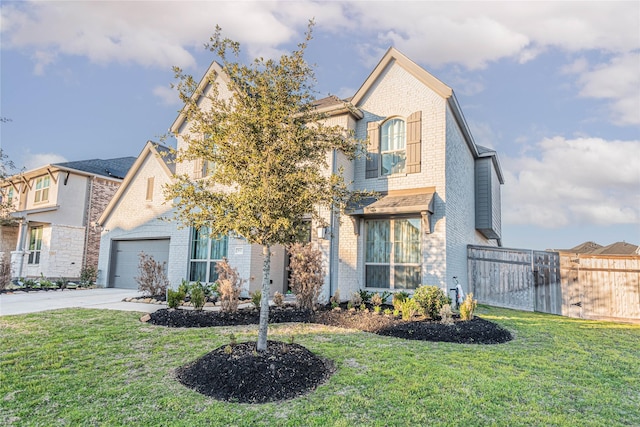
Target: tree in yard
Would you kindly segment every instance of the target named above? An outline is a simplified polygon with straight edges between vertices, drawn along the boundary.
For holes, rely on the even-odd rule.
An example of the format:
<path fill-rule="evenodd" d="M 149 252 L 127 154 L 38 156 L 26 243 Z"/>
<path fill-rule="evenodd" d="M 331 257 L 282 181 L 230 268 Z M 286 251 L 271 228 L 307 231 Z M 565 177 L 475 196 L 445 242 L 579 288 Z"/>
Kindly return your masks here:
<path fill-rule="evenodd" d="M 259 58 L 248 64 L 239 63 L 240 45 L 222 36 L 219 26 L 206 47 L 220 59 L 224 76 L 208 76 L 209 90 L 198 92 L 199 83 L 176 67 L 177 88 L 185 105 L 183 110 L 192 135 L 185 135 L 186 147 L 181 147 L 176 154 L 176 162 L 200 159 L 212 166 L 207 178 L 194 182 L 189 176 L 178 176 L 165 190 L 165 198 L 173 200 L 177 218 L 181 223 L 196 227 L 209 227 L 211 236 L 233 234 L 263 247 L 263 276 L 257 349 L 264 352 L 267 347 L 267 328 L 269 304 L 271 247 L 297 241 L 303 220 L 308 214 L 324 225 L 320 209 L 340 209 L 353 194 L 349 192 L 340 172 L 334 174 L 328 173 L 327 156 L 334 150 L 339 150 L 351 158 L 357 156 L 362 145 L 341 127 L 328 125 L 323 122 L 324 117 L 315 110 L 313 92 L 314 76 L 312 67 L 305 61 L 304 54 L 311 37 L 313 22 L 310 22 L 304 42 L 298 45 L 298 49 L 275 60 Z M 203 97 L 207 99 L 211 106 L 201 103 Z"/>
<path fill-rule="evenodd" d="M 11 191 L 11 185 L 5 185 L 8 183 L 7 179 L 11 176 L 12 172 L 15 168 L 14 164 L 8 157 L 0 147 L 0 187 L 2 192 L 0 200 L 0 225 L 12 225 L 17 221 L 10 214 L 15 210 L 12 201 L 9 200 L 9 191 Z M 10 119 L 1 118 L 0 122 L 10 121 Z"/>

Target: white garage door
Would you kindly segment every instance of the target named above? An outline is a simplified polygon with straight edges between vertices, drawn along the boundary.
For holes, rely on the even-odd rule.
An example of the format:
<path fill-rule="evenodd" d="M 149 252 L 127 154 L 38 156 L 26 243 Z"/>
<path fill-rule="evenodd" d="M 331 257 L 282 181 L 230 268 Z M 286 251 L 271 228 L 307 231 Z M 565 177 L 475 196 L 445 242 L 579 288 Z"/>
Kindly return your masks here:
<path fill-rule="evenodd" d="M 138 287 L 135 277 L 139 275 L 138 267 L 139 263 L 139 253 L 142 252 L 153 257 L 158 262 L 168 262 L 169 250 L 169 239 L 146 239 L 144 240 L 116 240 L 112 241 L 112 250 L 109 283 L 108 287 L 137 289 Z"/>

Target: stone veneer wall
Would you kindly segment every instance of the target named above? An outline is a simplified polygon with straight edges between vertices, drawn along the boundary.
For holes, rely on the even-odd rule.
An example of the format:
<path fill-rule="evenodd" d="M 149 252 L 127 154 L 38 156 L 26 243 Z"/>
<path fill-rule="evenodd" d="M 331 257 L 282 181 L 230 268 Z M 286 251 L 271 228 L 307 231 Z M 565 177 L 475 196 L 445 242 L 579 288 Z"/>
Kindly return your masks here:
<path fill-rule="evenodd" d="M 82 266 L 98 268 L 98 264 L 100 248 L 101 230 L 93 226 L 97 221 L 118 189 L 121 183 L 98 178 L 94 178 L 86 220 L 86 244 Z"/>

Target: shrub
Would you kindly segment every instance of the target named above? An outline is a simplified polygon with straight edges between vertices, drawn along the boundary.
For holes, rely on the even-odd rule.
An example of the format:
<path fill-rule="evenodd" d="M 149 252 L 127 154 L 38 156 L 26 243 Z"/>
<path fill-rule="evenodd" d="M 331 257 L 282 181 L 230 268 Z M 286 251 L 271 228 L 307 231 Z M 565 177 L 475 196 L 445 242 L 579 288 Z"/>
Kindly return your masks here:
<path fill-rule="evenodd" d="M 444 304 L 440 310 L 439 314 L 441 319 L 441 323 L 447 325 L 451 325 L 454 323 L 453 320 L 453 313 L 451 309 L 451 305 L 449 304 Z"/>
<path fill-rule="evenodd" d="M 10 261 L 8 257 L 3 257 L 0 263 L 0 290 L 5 289 L 11 282 L 11 266 Z"/>
<path fill-rule="evenodd" d="M 225 257 L 222 261 L 217 262 L 216 267 L 216 271 L 218 275 L 218 281 L 217 279 L 218 289 L 220 294 L 221 308 L 222 312 L 235 312 L 238 310 L 239 298 L 243 281 L 239 276 L 237 269 L 231 267 Z"/>
<path fill-rule="evenodd" d="M 203 309 L 206 300 L 204 288 L 201 283 L 198 281 L 191 285 L 190 294 L 190 300 L 195 310 L 199 311 Z"/>
<path fill-rule="evenodd" d="M 262 296 L 262 292 L 259 290 L 257 290 L 251 294 L 251 301 L 255 308 L 257 309 L 261 308 L 260 307 Z"/>
<path fill-rule="evenodd" d="M 407 298 L 399 304 L 399 309 L 402 315 L 402 320 L 409 320 L 419 311 L 419 306 L 417 302 L 412 298 Z"/>
<path fill-rule="evenodd" d="M 369 302 L 372 297 L 374 294 L 374 292 L 370 292 L 365 290 L 359 290 L 360 297 L 362 302 L 364 303 Z"/>
<path fill-rule="evenodd" d="M 284 304 L 284 295 L 281 293 L 277 291 L 274 293 L 273 300 L 274 304 L 278 307 L 282 307 Z"/>
<path fill-rule="evenodd" d="M 184 279 L 182 279 L 182 281 L 178 288 L 178 292 L 182 293 L 185 297 L 189 292 L 189 288 L 190 286 L 188 281 Z"/>
<path fill-rule="evenodd" d="M 94 284 L 97 278 L 97 273 L 96 269 L 92 266 L 86 266 L 81 269 L 80 274 L 80 284 L 83 286 L 90 286 Z M 156 294 L 151 294 L 154 295 Z"/>
<path fill-rule="evenodd" d="M 440 310 L 444 304 L 450 304 L 450 300 L 443 290 L 436 286 L 430 286 L 426 285 L 418 288 L 415 292 L 413 298 L 418 305 L 421 313 L 433 319 L 438 318 Z"/>
<path fill-rule="evenodd" d="M 340 299 L 340 295 L 339 290 L 337 290 L 333 293 L 335 294 L 331 297 L 330 296 L 330 301 L 332 308 L 340 307 L 339 306 L 341 301 Z"/>
<path fill-rule="evenodd" d="M 477 306 L 477 300 L 473 300 L 473 293 L 468 293 L 464 301 L 459 308 L 461 320 L 466 321 L 473 319 L 473 313 Z"/>
<path fill-rule="evenodd" d="M 165 274 L 166 262 L 160 263 L 155 260 L 152 256 L 140 251 L 139 256 L 139 263 L 138 267 L 139 275 L 134 279 L 138 284 L 138 289 L 142 292 L 149 295 L 164 295 L 169 285 L 169 282 Z"/>
<path fill-rule="evenodd" d="M 399 305 L 407 299 L 409 298 L 409 294 L 405 291 L 400 291 L 393 294 L 392 303 L 394 307 L 394 309 L 398 309 L 399 311 Z"/>
<path fill-rule="evenodd" d="M 389 316 L 393 314 L 393 311 L 389 308 L 387 308 L 383 310 L 383 314 Z"/>
<path fill-rule="evenodd" d="M 171 308 L 175 309 L 179 307 L 181 303 L 184 299 L 186 295 L 179 288 L 176 292 L 172 289 L 168 289 L 167 292 L 167 304 L 169 308 Z"/>
<path fill-rule="evenodd" d="M 376 293 L 370 298 L 371 305 L 372 303 L 375 307 L 379 307 L 382 303 L 382 299 L 380 295 Z"/>
<path fill-rule="evenodd" d="M 381 314 L 381 306 L 379 305 L 375 305 L 373 308 L 374 313 L 379 314 Z"/>
<path fill-rule="evenodd" d="M 383 304 L 387 303 L 387 301 L 389 298 L 389 297 L 393 295 L 393 293 L 389 291 L 383 291 L 381 295 L 381 299 Z"/>
<path fill-rule="evenodd" d="M 361 295 L 359 292 L 354 292 L 351 297 L 350 301 L 354 307 L 360 306 L 363 303 Z"/>
<path fill-rule="evenodd" d="M 319 296 L 324 281 L 325 271 L 322 264 L 322 254 L 320 250 L 313 247 L 311 242 L 305 245 L 297 243 L 289 248 L 290 255 L 291 287 L 296 297 L 300 309 L 315 310 Z"/>

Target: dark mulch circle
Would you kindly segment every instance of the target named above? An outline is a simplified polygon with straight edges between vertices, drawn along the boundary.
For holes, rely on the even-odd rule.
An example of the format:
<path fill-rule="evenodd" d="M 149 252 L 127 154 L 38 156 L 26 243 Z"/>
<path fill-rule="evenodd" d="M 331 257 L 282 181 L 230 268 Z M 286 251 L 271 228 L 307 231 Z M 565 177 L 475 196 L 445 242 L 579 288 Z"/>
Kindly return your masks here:
<path fill-rule="evenodd" d="M 335 370 L 331 362 L 317 357 L 303 346 L 268 340 L 266 352 L 256 352 L 256 342 L 247 342 L 222 346 L 191 363 L 176 370 L 176 377 L 183 384 L 202 394 L 221 400 L 243 403 L 263 403 L 290 399 L 307 393 L 326 381 Z"/>
<path fill-rule="evenodd" d="M 333 365 L 328 361 L 319 358 L 302 346 L 269 340 L 266 352 L 256 352 L 256 342 L 249 342 L 222 346 L 191 363 L 176 370 L 176 376 L 181 383 L 205 395 L 221 400 L 245 403 L 262 403 L 290 399 L 307 393 L 326 381 L 334 371 Z M 467 344 L 497 344 L 509 341 L 513 338 L 508 331 L 489 321 L 476 317 L 470 321 L 461 321 L 458 317 L 451 326 L 417 317 L 408 322 L 389 316 L 372 312 L 341 309 L 333 310 L 329 307 L 323 307 L 315 312 L 300 310 L 292 306 L 282 307 L 271 307 L 269 315 L 269 323 L 315 323 L 370 332 L 382 335 L 414 340 L 439 341 Z M 235 313 L 224 313 L 217 311 L 200 311 L 177 309 L 162 309 L 150 314 L 149 323 L 171 327 L 205 327 L 259 324 L 259 311 L 255 309 L 242 309 Z"/>

